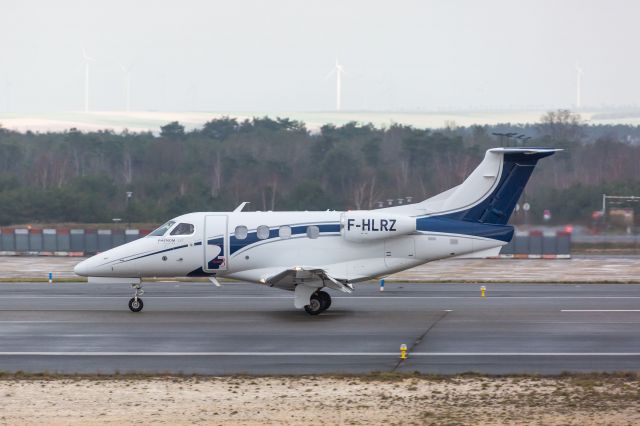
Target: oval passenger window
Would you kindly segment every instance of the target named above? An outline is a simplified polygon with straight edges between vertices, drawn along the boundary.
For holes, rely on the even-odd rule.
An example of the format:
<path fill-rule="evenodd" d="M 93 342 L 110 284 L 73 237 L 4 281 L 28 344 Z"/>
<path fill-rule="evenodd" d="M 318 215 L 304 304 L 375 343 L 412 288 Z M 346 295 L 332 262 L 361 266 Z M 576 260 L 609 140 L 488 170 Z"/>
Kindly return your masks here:
<path fill-rule="evenodd" d="M 246 226 L 242 225 L 235 227 L 235 238 L 239 240 L 243 240 L 247 238 L 248 232 L 248 230 Z"/>
<path fill-rule="evenodd" d="M 263 240 L 269 238 L 269 234 L 270 232 L 269 227 L 265 225 L 262 225 L 257 228 L 257 238 Z"/>
<path fill-rule="evenodd" d="M 283 239 L 285 239 L 290 238 L 292 233 L 291 228 L 292 227 L 288 226 L 284 225 L 286 226 L 281 226 L 279 229 L 279 237 Z"/>
<path fill-rule="evenodd" d="M 307 227 L 307 231 L 306 232 L 308 237 L 312 239 L 314 239 L 318 238 L 319 234 L 319 230 L 318 226 L 312 225 Z"/>

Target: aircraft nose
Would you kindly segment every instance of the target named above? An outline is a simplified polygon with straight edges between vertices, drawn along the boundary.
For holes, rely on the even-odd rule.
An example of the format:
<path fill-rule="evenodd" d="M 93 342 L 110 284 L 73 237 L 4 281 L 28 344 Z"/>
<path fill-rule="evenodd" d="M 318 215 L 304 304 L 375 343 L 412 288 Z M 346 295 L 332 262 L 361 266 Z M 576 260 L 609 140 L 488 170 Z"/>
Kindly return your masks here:
<path fill-rule="evenodd" d="M 90 272 L 90 268 L 88 262 L 89 259 L 85 259 L 87 260 L 82 261 L 75 266 L 74 268 L 74 272 L 76 275 L 83 276 L 89 276 Z"/>

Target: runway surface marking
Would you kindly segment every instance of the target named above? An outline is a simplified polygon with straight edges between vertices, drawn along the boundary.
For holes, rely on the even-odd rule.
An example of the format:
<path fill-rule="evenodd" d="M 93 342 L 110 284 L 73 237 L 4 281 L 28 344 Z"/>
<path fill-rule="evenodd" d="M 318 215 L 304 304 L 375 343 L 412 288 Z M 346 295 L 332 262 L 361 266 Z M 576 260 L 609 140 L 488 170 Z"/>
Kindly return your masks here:
<path fill-rule="evenodd" d="M 332 299 L 347 299 L 351 300 L 355 299 L 368 300 L 410 299 L 483 299 L 479 296 L 332 296 Z M 275 299 L 279 300 L 283 299 L 292 300 L 294 296 L 190 296 L 149 296 L 145 295 L 143 299 L 241 299 L 254 300 Z M 484 298 L 487 299 L 640 299 L 640 296 L 492 296 Z M 2 299 L 120 299 L 128 297 L 124 294 L 121 296 L 67 296 L 63 295 L 41 296 L 2 296 Z"/>
<path fill-rule="evenodd" d="M 620 309 L 575 309 L 571 310 L 567 309 L 568 310 L 561 310 L 561 312 L 573 313 L 580 312 L 640 312 L 640 310 Z"/>
<path fill-rule="evenodd" d="M 440 317 L 439 317 L 431 324 L 429 326 L 422 335 L 419 336 L 411 345 L 408 349 L 409 353 L 421 343 L 432 329 L 453 310 L 444 310 Z M 403 364 L 406 359 L 401 357 L 392 371 L 396 371 L 399 367 L 403 365 Z"/>
<path fill-rule="evenodd" d="M 0 352 L 0 356 L 68 356 L 72 357 L 89 356 L 100 356 L 104 357 L 119 356 L 143 357 L 150 356 L 210 356 L 262 357 L 295 356 L 322 356 L 341 357 L 364 356 L 394 356 L 399 357 L 399 352 L 125 352 L 36 352 L 17 352 Z M 528 357 L 539 356 L 545 356 L 564 357 L 569 356 L 592 357 L 619 357 L 640 356 L 640 352 L 413 352 L 409 352 L 407 357 L 447 357 L 456 356 L 461 357 L 496 356 L 501 357 L 524 356 Z"/>

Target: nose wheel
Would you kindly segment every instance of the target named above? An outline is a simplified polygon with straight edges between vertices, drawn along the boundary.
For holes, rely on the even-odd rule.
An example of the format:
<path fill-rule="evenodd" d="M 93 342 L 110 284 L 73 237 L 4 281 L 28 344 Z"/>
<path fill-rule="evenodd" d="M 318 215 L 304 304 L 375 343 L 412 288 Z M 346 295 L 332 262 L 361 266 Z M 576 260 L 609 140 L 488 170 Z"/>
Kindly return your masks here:
<path fill-rule="evenodd" d="M 142 299 L 139 297 L 145 294 L 141 284 L 132 284 L 132 288 L 134 289 L 134 297 L 130 299 L 128 304 L 129 308 L 132 312 L 140 312 L 143 308 L 144 305 Z"/>

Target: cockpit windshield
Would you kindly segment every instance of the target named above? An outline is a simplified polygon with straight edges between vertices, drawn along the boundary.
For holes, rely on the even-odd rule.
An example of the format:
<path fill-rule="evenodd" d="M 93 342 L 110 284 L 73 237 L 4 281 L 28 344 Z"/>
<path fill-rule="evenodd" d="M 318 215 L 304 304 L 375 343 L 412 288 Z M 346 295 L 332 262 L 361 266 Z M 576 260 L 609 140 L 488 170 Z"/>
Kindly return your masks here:
<path fill-rule="evenodd" d="M 162 236 L 177 222 L 173 221 L 169 221 L 164 224 L 149 234 L 147 235 L 150 236 Z"/>
<path fill-rule="evenodd" d="M 171 231 L 170 235 L 174 236 L 179 235 L 190 235 L 194 233 L 195 229 L 195 228 L 193 224 L 185 223 L 180 223 Z"/>

